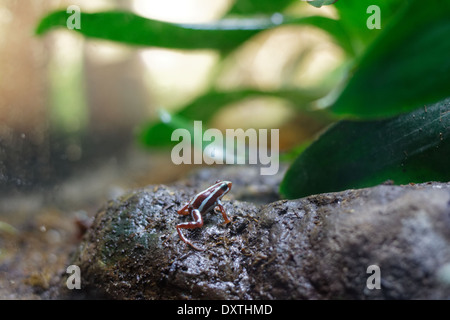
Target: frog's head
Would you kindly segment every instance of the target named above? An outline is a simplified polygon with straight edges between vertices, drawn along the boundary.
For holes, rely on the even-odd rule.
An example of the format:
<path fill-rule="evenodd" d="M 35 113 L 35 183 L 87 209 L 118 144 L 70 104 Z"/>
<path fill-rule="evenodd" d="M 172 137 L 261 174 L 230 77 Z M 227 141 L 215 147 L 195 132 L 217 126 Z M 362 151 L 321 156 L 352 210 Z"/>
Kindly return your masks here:
<path fill-rule="evenodd" d="M 227 181 L 217 180 L 215 184 L 216 184 L 217 188 L 219 188 L 224 192 L 221 194 L 225 194 L 229 192 L 232 186 L 232 182 L 231 181 Z"/>

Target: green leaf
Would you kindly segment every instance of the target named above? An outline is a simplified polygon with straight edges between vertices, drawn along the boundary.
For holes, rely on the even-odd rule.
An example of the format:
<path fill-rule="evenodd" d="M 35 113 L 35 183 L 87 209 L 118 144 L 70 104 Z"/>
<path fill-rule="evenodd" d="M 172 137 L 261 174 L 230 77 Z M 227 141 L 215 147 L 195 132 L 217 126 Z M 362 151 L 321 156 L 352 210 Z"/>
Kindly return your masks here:
<path fill-rule="evenodd" d="M 139 140 L 143 145 L 147 146 L 160 147 L 164 147 L 177 144 L 177 142 L 171 141 L 171 137 L 174 130 L 179 129 L 184 129 L 188 130 L 191 134 L 191 136 L 194 136 L 194 125 L 193 121 L 182 116 L 171 114 L 164 110 L 160 110 L 159 115 L 160 121 L 155 121 L 141 129 L 139 133 Z"/>
<path fill-rule="evenodd" d="M 194 120 L 201 120 L 207 124 L 218 111 L 228 105 L 248 98 L 257 97 L 276 97 L 284 99 L 303 112 L 317 118 L 324 117 L 323 113 L 313 110 L 308 109 L 310 103 L 324 95 L 324 92 L 318 92 L 310 90 L 306 91 L 295 89 L 290 90 L 266 91 L 262 91 L 254 89 L 240 89 L 242 90 L 219 92 L 215 91 L 211 91 L 201 96 L 193 101 L 171 116 L 165 116 L 171 121 L 153 121 L 143 126 L 139 134 L 140 140 L 144 145 L 156 147 L 167 146 L 173 145 L 170 139 L 173 130 L 179 127 L 187 128 L 191 126 Z"/>
<path fill-rule="evenodd" d="M 290 167 L 283 180 L 279 192 L 286 198 L 297 198 L 314 194 L 373 186 L 388 180 L 393 180 L 395 184 L 416 183 L 430 181 L 450 181 L 449 161 L 450 157 L 450 98 L 433 105 L 418 109 L 410 113 L 401 115 L 390 119 L 359 122 L 343 121 L 339 122 L 330 128 L 303 152 Z"/>
<path fill-rule="evenodd" d="M 293 2 L 299 0 L 276 0 L 278 1 L 270 0 L 237 0 L 231 8 L 227 14 L 242 14 L 246 15 L 257 14 L 271 14 L 276 12 L 280 12 Z"/>
<path fill-rule="evenodd" d="M 315 7 L 319 8 L 324 5 L 330 5 L 338 1 L 339 0 L 306 0 L 309 4 Z"/>
<path fill-rule="evenodd" d="M 269 20 L 251 21 L 246 25 L 233 23 L 234 21 L 224 21 L 214 24 L 178 24 L 149 19 L 127 12 L 112 11 L 97 13 L 81 13 L 81 30 L 75 30 L 87 37 L 110 40 L 132 45 L 187 49 L 202 49 L 211 48 L 225 51 L 230 50 L 239 45 L 260 31 L 274 26 Z M 36 34 L 40 35 L 55 27 L 66 27 L 66 21 L 68 14 L 64 11 L 54 12 L 43 18 L 36 30 Z"/>
<path fill-rule="evenodd" d="M 407 112 L 429 103 L 433 103 L 450 95 L 450 20 L 448 16 L 450 9 L 450 1 L 424 3 L 423 1 L 413 0 L 407 8 L 383 32 L 370 47 L 357 65 L 355 72 L 344 89 L 331 107 L 331 111 L 338 115 L 350 117 L 367 118 L 380 118 L 392 116 Z"/>
<path fill-rule="evenodd" d="M 172 115 L 162 109 L 160 112 L 160 122 L 155 122 L 144 129 L 140 135 L 140 141 L 144 146 L 161 147 L 174 146 L 181 142 L 176 140 L 172 141 L 172 135 L 174 130 L 183 129 L 189 132 L 191 147 L 195 148 L 197 152 L 205 152 L 210 143 L 204 143 L 203 139 L 205 132 L 208 128 L 200 120 L 197 124 L 191 120 L 178 115 Z M 230 155 L 227 155 L 228 150 L 224 144 L 221 150 L 215 149 L 214 154 L 207 155 L 207 157 L 224 162 L 228 159 L 230 159 Z M 237 163 L 237 159 L 244 157 L 244 161 L 248 155 L 248 151 L 244 155 L 235 153 L 231 155 L 235 159 L 235 163 Z"/>
<path fill-rule="evenodd" d="M 398 12 L 401 7 L 405 5 L 405 0 L 373 0 L 369 1 L 355 0 L 338 1 L 334 6 L 339 14 L 340 21 L 349 34 L 357 52 L 361 52 L 383 31 L 390 21 Z M 381 29 L 369 29 L 367 26 L 367 21 L 372 22 L 372 18 L 379 18 Z M 379 12 L 375 11 L 379 8 Z"/>
<path fill-rule="evenodd" d="M 181 109 L 177 114 L 186 118 L 206 121 L 209 121 L 216 112 L 227 105 L 252 97 L 276 97 L 284 99 L 300 110 L 307 112 L 310 103 L 324 96 L 325 92 L 309 90 L 289 89 L 270 91 L 264 91 L 253 89 L 239 89 L 241 90 L 227 91 L 211 91 L 201 96 Z"/>
<path fill-rule="evenodd" d="M 311 25 L 322 29 L 329 33 L 345 50 L 352 50 L 345 32 L 338 21 L 323 17 L 304 17 L 296 18 L 284 16 L 278 13 L 268 17 L 250 18 L 223 19 L 215 22 L 202 24 L 177 24 L 144 18 L 129 12 L 112 11 L 97 13 L 81 13 L 81 30 L 75 30 L 87 37 L 115 41 L 131 45 L 161 47 L 175 49 L 213 49 L 225 52 L 232 50 L 259 32 L 284 25 Z M 41 20 L 36 30 L 36 35 L 41 35 L 56 27 L 66 27 L 66 21 L 69 16 L 65 11 L 58 11 L 49 14 Z"/>
<path fill-rule="evenodd" d="M 280 155 L 280 162 L 291 162 L 298 158 L 301 153 L 303 153 L 306 149 L 311 143 L 312 142 L 308 140 L 294 147 L 290 150 L 281 154 Z"/>

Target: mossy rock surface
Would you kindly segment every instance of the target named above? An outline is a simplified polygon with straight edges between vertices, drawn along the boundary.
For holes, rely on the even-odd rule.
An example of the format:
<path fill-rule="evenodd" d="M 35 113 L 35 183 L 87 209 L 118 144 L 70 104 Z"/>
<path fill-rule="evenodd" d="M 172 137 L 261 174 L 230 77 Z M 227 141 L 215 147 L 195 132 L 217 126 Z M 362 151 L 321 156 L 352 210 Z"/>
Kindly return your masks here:
<path fill-rule="evenodd" d="M 449 271 L 450 267 L 450 183 L 432 183 L 402 186 L 382 185 L 370 188 L 317 195 L 295 200 L 279 200 L 266 204 L 241 201 L 233 196 L 233 189 L 222 201 L 233 222 L 224 225 L 220 214 L 209 213 L 204 215 L 204 227 L 193 230 L 184 230 L 186 237 L 207 250 L 198 252 L 180 240 L 175 228 L 177 224 L 189 220 L 189 216 L 179 216 L 175 211 L 204 187 L 195 184 L 194 179 L 190 183 L 150 186 L 109 202 L 97 215 L 93 224 L 86 234 L 72 263 L 80 266 L 83 290 L 94 296 L 118 299 L 331 299 L 436 299 L 450 298 Z M 368 266 L 379 266 L 381 273 L 381 289 L 370 289 L 367 285 L 369 277 Z M 238 191 L 250 186 L 237 185 Z"/>

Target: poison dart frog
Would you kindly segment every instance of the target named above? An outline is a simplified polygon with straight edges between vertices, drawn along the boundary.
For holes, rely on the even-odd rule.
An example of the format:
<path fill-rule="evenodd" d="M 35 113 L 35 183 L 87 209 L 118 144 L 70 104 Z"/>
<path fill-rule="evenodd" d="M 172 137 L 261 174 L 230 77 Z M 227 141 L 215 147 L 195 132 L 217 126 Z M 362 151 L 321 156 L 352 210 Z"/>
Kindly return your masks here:
<path fill-rule="evenodd" d="M 226 224 L 231 221 L 228 217 L 222 205 L 221 200 L 224 195 L 230 191 L 233 182 L 217 180 L 214 185 L 199 193 L 194 197 L 177 212 L 181 215 L 186 215 L 190 214 L 194 221 L 177 224 L 176 228 L 180 238 L 186 243 L 195 249 L 201 251 L 206 250 L 196 246 L 185 237 L 181 231 L 181 229 L 191 229 L 203 227 L 203 222 L 202 215 L 213 209 L 217 214 L 219 210 L 224 219 Z"/>

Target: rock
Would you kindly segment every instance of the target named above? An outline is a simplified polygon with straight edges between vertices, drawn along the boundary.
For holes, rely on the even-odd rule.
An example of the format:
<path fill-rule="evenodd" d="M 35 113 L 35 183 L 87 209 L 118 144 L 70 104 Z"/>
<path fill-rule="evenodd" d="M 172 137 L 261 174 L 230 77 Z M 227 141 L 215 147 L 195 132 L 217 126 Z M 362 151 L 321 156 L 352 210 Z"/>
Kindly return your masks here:
<path fill-rule="evenodd" d="M 376 299 L 448 299 L 450 295 L 450 286 L 439 279 L 440 270 L 447 265 L 450 260 L 450 184 L 433 183 L 408 186 L 379 186 L 372 188 L 345 192 L 333 195 L 337 204 L 322 207 L 320 227 L 313 231 L 310 238 L 311 252 L 307 267 L 311 283 L 322 296 L 327 298 Z M 372 272 L 367 273 L 367 268 L 372 265 L 378 266 L 381 273 L 380 289 L 367 289 L 367 282 Z"/>
<path fill-rule="evenodd" d="M 450 183 L 432 183 L 401 186 L 381 185 L 371 188 L 316 195 L 296 200 L 281 200 L 266 204 L 256 204 L 242 201 L 234 197 L 233 190 L 243 186 L 235 186 L 222 201 L 233 222 L 224 226 L 221 214 L 207 213 L 204 217 L 204 227 L 197 229 L 183 231 L 188 238 L 208 250 L 202 252 L 194 250 L 179 239 L 175 225 L 191 218 L 177 215 L 176 211 L 202 188 L 187 184 L 151 186 L 111 201 L 98 213 L 71 263 L 81 267 L 82 288 L 92 296 L 119 299 L 393 299 L 450 299 Z M 369 266 L 379 267 L 380 289 L 369 289 L 367 283 L 377 284 L 377 272 Z"/>

